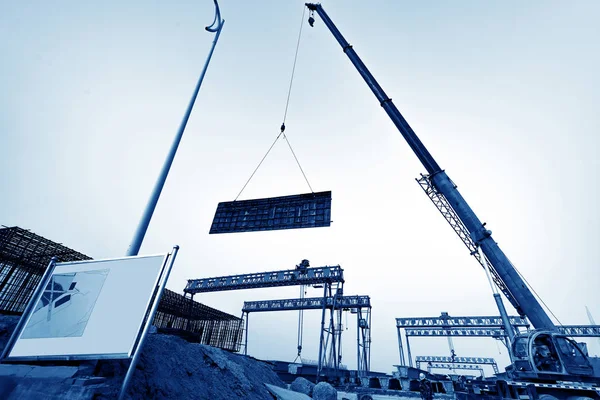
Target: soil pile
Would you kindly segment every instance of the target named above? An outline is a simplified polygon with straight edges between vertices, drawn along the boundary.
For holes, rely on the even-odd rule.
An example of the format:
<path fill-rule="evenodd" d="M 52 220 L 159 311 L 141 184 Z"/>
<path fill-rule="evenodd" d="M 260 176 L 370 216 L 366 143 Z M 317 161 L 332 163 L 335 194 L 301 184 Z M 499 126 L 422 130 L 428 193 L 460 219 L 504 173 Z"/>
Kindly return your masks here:
<path fill-rule="evenodd" d="M 159 334 L 149 334 L 145 343 L 128 391 L 128 398 L 135 400 L 150 399 L 201 399 L 220 400 L 237 399 L 260 400 L 273 400 L 272 396 L 265 387 L 265 383 L 281 387 L 286 387 L 274 372 L 271 364 L 209 346 L 188 342 L 176 336 Z M 118 395 L 129 361 L 101 361 L 94 365 L 82 365 L 74 378 L 53 380 L 46 378 L 39 382 L 34 381 L 30 376 L 22 377 L 16 376 L 0 377 L 0 380 L 10 380 L 10 387 L 1 396 L 6 399 L 62 399 L 67 398 L 75 400 L 102 399 L 115 399 Z M 18 321 L 18 317 L 0 316 L 0 349 L 4 347 Z M 78 390 L 71 390 L 73 380 L 83 380 L 93 376 L 106 378 L 93 381 Z"/>

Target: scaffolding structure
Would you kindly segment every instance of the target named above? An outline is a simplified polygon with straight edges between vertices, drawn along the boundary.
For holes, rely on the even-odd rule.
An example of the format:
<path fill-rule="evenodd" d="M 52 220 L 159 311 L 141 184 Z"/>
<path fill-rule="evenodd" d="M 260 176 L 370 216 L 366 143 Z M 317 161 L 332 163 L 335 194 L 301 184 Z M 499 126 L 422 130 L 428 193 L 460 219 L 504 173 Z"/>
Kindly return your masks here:
<path fill-rule="evenodd" d="M 153 322 L 156 327 L 165 332 L 176 331 L 184 332 L 187 337 L 200 343 L 236 352 L 240 351 L 243 329 L 242 322 L 240 318 L 215 309 L 202 304 L 175 292 L 165 289 Z"/>
<path fill-rule="evenodd" d="M 92 258 L 73 250 L 61 244 L 54 242 L 20 227 L 5 227 L 0 229 L 0 313 L 20 315 L 24 310 L 47 267 L 52 257 L 56 257 L 59 262 L 88 260 Z"/>
<path fill-rule="evenodd" d="M 0 313 L 16 315 L 21 315 L 31 298 L 53 256 L 60 262 L 91 260 L 90 257 L 17 226 L 0 228 Z M 153 324 L 160 329 L 185 336 L 201 343 L 233 351 L 240 351 L 242 328 L 240 318 L 209 307 L 166 289 L 161 299 Z"/>

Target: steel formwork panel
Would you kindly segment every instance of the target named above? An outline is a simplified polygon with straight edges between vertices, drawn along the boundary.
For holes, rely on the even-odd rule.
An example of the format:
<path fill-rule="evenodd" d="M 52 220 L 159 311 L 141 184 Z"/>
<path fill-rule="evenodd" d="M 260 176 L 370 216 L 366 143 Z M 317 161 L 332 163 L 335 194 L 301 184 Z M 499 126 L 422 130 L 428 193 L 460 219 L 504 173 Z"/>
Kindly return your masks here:
<path fill-rule="evenodd" d="M 338 296 L 334 297 L 321 297 L 315 298 L 293 299 L 272 300 L 245 302 L 242 311 L 247 313 L 254 312 L 286 311 L 301 310 L 310 310 L 328 308 L 333 308 L 335 303 L 335 308 L 340 309 L 344 309 L 349 308 L 354 309 L 371 307 L 369 296 Z"/>
<path fill-rule="evenodd" d="M 291 229 L 325 227 L 330 226 L 331 214 L 331 191 L 286 196 L 219 203 L 210 230 L 210 234 Z"/>
<path fill-rule="evenodd" d="M 501 317 L 497 316 L 477 316 L 455 317 L 450 316 L 446 317 L 427 317 L 405 318 L 396 318 L 396 328 L 456 328 L 460 327 L 483 328 L 497 328 L 499 329 L 504 327 Z M 530 327 L 528 320 L 524 317 L 516 316 L 509 316 L 509 321 L 512 327 Z"/>
<path fill-rule="evenodd" d="M 310 285 L 328 283 L 344 282 L 343 273 L 343 269 L 339 266 L 329 266 L 258 273 L 245 274 L 210 278 L 189 280 L 183 292 L 194 294 L 197 293 L 221 291 L 285 286 Z"/>

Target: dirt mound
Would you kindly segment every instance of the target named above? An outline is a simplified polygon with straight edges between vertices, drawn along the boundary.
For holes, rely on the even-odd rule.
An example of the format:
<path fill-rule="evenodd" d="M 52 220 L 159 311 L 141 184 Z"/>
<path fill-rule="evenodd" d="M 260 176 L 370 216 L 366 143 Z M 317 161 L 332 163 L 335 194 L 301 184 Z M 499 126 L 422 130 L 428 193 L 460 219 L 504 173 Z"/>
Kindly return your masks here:
<path fill-rule="evenodd" d="M 272 370 L 272 365 L 248 357 L 227 352 L 220 349 L 204 345 L 189 343 L 175 336 L 153 334 L 147 339 L 129 391 L 130 399 L 139 400 L 151 398 L 160 399 L 199 399 L 224 400 L 237 398 L 252 400 L 273 399 L 263 384 L 267 383 L 279 386 L 285 386 Z"/>
<path fill-rule="evenodd" d="M 128 398 L 135 400 L 150 399 L 199 399 L 222 400 L 234 399 L 269 400 L 273 398 L 266 389 L 264 383 L 286 387 L 274 372 L 271 364 L 209 346 L 188 342 L 176 336 L 157 334 L 150 334 L 145 342 L 140 359 L 128 390 Z M 80 396 L 69 396 L 72 400 L 95 399 L 113 399 L 117 397 L 128 363 L 124 361 L 99 361 L 93 375 L 107 378 L 102 384 L 87 386 Z M 0 348 L 3 348 L 19 318 L 0 316 Z M 64 391 L 65 380 L 53 382 L 46 379 L 43 384 L 50 393 L 53 385 L 59 390 Z M 32 400 L 37 395 L 31 390 L 25 394 L 27 399 L 30 391 Z M 22 384 L 32 385 L 31 381 L 22 380 Z M 14 377 L 10 379 L 18 387 L 19 383 Z M 15 386 L 14 393 L 22 392 Z M 80 366 L 80 375 L 85 369 Z M 10 393 L 6 393 L 7 398 L 11 398 Z"/>

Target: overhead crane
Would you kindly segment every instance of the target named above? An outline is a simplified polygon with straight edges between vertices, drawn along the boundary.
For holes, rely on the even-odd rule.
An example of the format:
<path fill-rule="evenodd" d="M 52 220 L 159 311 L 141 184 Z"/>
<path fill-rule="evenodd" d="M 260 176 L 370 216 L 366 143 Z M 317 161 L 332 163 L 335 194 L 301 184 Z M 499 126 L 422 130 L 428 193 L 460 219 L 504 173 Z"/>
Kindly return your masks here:
<path fill-rule="evenodd" d="M 450 316 L 445 312 L 439 317 L 426 317 L 396 318 L 400 358 L 400 365 L 406 365 L 404 349 L 402 342 L 402 332 L 404 332 L 408 362 L 408 366 L 413 366 L 410 345 L 409 337 L 489 337 L 502 340 L 506 343 L 508 337 L 500 316 L 462 316 L 458 317 Z M 562 334 L 571 337 L 600 337 L 600 325 L 560 325 L 557 330 Z M 515 332 L 520 332 L 519 328 L 531 329 L 527 318 L 516 316 L 508 316 L 509 320 L 513 327 Z M 579 343 L 581 348 L 585 344 Z"/>
<path fill-rule="evenodd" d="M 327 308 L 328 298 L 333 298 L 334 303 L 338 297 L 342 296 L 344 280 L 343 269 L 339 266 L 310 267 L 309 261 L 305 259 L 293 269 L 265 272 L 234 275 L 188 280 L 184 293 L 192 298 L 195 294 L 202 293 L 249 289 L 290 286 L 306 286 L 323 287 L 323 295 L 321 302 L 322 313 L 318 368 L 318 379 L 327 360 L 325 356 L 329 347 L 334 348 L 328 353 L 337 355 L 328 362 L 334 366 L 333 370 L 337 371 L 341 355 L 341 333 L 336 333 L 333 318 L 334 312 L 338 312 L 338 326 L 341 321 L 341 308 L 336 307 Z M 325 328 L 325 309 L 331 309 L 331 315 L 329 327 Z M 300 310 L 301 301 L 308 299 L 299 299 L 296 310 Z M 368 326 L 370 330 L 370 306 L 369 304 L 368 321 Z M 357 368 L 368 369 L 368 363 Z M 290 303 L 282 300 L 282 307 Z M 250 311 L 256 312 L 265 310 L 255 309 Z M 331 341 L 327 342 L 329 336 L 333 337 Z M 352 299 L 348 298 L 347 302 L 351 303 Z M 247 329 L 245 333 L 247 345 Z M 370 343 L 370 333 L 367 341 Z M 270 305 L 275 306 L 277 301 Z"/>
<path fill-rule="evenodd" d="M 371 305 L 369 296 L 353 296 L 335 295 L 327 297 L 284 299 L 245 302 L 242 311 L 242 319 L 246 322 L 245 335 L 245 348 L 247 352 L 248 336 L 248 321 L 249 313 L 262 312 L 308 310 L 323 310 L 319 357 L 317 372 L 318 378 L 326 367 L 333 370 L 333 375 L 338 375 L 341 362 L 341 323 L 340 316 L 342 310 L 348 310 L 357 314 L 357 370 L 359 377 L 367 375 L 369 371 L 370 359 L 371 327 Z M 329 326 L 325 328 L 324 321 L 326 309 L 330 310 Z M 337 327 L 333 316 L 338 316 Z"/>
<path fill-rule="evenodd" d="M 455 317 L 451 316 L 446 313 L 442 313 L 439 317 L 426 317 L 396 318 L 396 322 L 400 360 L 400 365 L 406 365 L 406 363 L 402 341 L 402 330 L 405 331 L 408 365 L 412 366 L 412 360 L 409 337 L 414 336 L 444 336 L 449 338 L 455 336 L 480 336 L 493 337 L 504 339 L 508 336 L 506 332 L 503 319 L 499 316 L 471 316 Z M 518 331 L 519 327 L 528 329 L 530 325 L 527 318 L 519 316 L 507 316 L 508 320 L 511 325 L 513 330 Z"/>
<path fill-rule="evenodd" d="M 199 293 L 215 292 L 219 291 L 249 289 L 289 286 L 308 285 L 338 283 L 344 283 L 343 270 L 339 265 L 332 266 L 300 268 L 285 270 L 266 272 L 226 276 L 202 279 L 189 279 L 183 293 L 193 295 Z"/>

